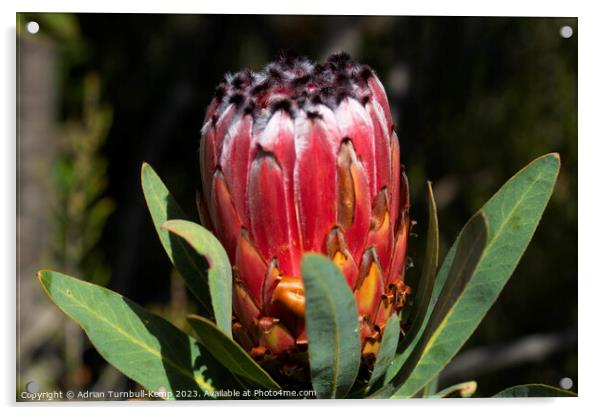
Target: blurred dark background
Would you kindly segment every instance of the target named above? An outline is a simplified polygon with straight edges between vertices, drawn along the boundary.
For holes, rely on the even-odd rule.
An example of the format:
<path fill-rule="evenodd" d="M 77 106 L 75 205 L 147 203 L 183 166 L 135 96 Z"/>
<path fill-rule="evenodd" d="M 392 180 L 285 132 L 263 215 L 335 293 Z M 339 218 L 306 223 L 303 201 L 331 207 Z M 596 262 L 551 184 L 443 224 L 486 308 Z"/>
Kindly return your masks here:
<path fill-rule="evenodd" d="M 191 217 L 195 217 L 194 192 L 199 179 L 197 150 L 204 111 L 224 74 L 248 67 L 257 71 L 285 48 L 318 61 L 341 49 L 376 70 L 388 93 L 411 186 L 412 216 L 419 222 L 409 251 L 416 265 L 408 274 L 411 285 L 420 271 L 426 223 L 425 182 L 432 179 L 439 208 L 443 255 L 466 220 L 514 173 L 539 155 L 559 151 L 563 163 L 557 186 L 533 240 L 510 282 L 469 342 L 441 376 L 441 387 L 460 381 L 475 379 L 479 384 L 476 396 L 488 396 L 513 384 L 544 383 L 577 389 L 577 18 L 513 18 L 195 15 L 45 14 L 18 14 L 19 241 L 18 388 L 35 379 L 41 390 L 61 388 L 104 390 L 134 386 L 105 364 L 75 324 L 66 320 L 43 294 L 33 275 L 38 268 L 55 268 L 107 286 L 177 322 L 193 305 L 163 252 L 146 209 L 140 186 L 140 166 L 144 160 L 153 166 Z M 39 33 L 27 33 L 26 23 L 39 22 Z"/>

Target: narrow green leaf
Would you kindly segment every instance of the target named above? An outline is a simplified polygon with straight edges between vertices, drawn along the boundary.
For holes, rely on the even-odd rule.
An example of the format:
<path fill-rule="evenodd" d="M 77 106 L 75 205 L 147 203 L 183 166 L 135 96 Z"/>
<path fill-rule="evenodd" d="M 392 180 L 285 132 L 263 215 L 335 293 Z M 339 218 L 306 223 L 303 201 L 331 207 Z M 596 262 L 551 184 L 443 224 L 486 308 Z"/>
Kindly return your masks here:
<path fill-rule="evenodd" d="M 371 377 L 367 386 L 372 387 L 383 376 L 393 360 L 395 356 L 396 351 L 400 335 L 400 319 L 397 313 L 394 312 L 388 320 L 384 332 L 380 348 L 378 352 Z"/>
<path fill-rule="evenodd" d="M 231 326 L 232 310 L 232 276 L 231 269 L 227 254 L 223 247 L 211 232 L 196 223 L 183 220 L 171 220 L 163 223 L 162 228 L 185 240 L 188 244 L 196 253 L 205 257 L 209 265 L 207 276 L 212 305 L 217 326 L 230 338 L 232 338 Z"/>
<path fill-rule="evenodd" d="M 573 393 L 573 392 L 542 384 L 528 384 L 524 385 L 519 385 L 508 388 L 494 395 L 495 398 L 515 398 L 538 397 L 577 397 L 577 394 Z"/>
<path fill-rule="evenodd" d="M 487 244 L 473 277 L 469 283 L 448 319 L 411 375 L 411 381 L 396 392 L 396 396 L 411 396 L 419 390 L 434 376 L 444 368 L 474 331 L 496 299 L 517 265 L 533 235 L 554 188 L 560 165 L 558 154 L 549 154 L 536 159 L 516 174 L 483 206 L 482 210 L 487 217 L 489 228 Z M 450 268 L 455 257 L 458 244 L 458 239 L 449 251 L 437 275 L 430 305 L 427 315 L 431 315 L 450 273 Z M 403 351 L 396 359 L 405 361 L 418 344 Z M 424 336 L 424 330 L 420 330 L 419 337 Z"/>
<path fill-rule="evenodd" d="M 278 390 L 280 387 L 252 358 L 240 345 L 227 336 L 211 321 L 203 317 L 194 315 L 189 315 L 188 321 L 198 335 L 200 341 L 219 362 L 233 373 L 244 377 L 268 389 Z"/>
<path fill-rule="evenodd" d="M 316 254 L 305 254 L 301 264 L 306 302 L 306 329 L 308 341 L 310 368 L 312 384 L 318 398 L 343 398 L 353 385 L 360 366 L 360 348 L 358 315 L 355 301 L 352 293 L 339 269 L 326 257 Z"/>
<path fill-rule="evenodd" d="M 411 397 L 420 391 L 428 382 L 430 378 L 423 382 L 420 378 L 415 378 L 414 372 L 416 367 L 429 352 L 435 341 L 439 339 L 440 333 L 453 313 L 453 309 L 474 273 L 476 267 L 485 247 L 487 239 L 487 219 L 482 212 L 478 212 L 466 225 L 460 235 L 455 257 L 450 269 L 449 275 L 425 328 L 424 332 L 415 348 L 391 382 L 378 392 L 380 393 L 390 394 L 398 384 L 403 386 L 395 392 L 395 397 Z"/>
<path fill-rule="evenodd" d="M 432 293 L 435 278 L 439 264 L 439 232 L 437 211 L 437 207 L 432 188 L 432 184 L 429 180 L 427 183 L 429 214 L 429 222 L 427 232 L 426 250 L 424 259 L 425 261 L 422 271 L 420 283 L 416 297 L 417 305 L 414 310 L 414 315 L 410 314 L 410 321 L 417 326 L 421 326 L 428 309 L 428 302 Z"/>
<path fill-rule="evenodd" d="M 171 261 L 182 276 L 191 292 L 198 300 L 206 313 L 212 317 L 211 301 L 207 279 L 207 261 L 201 257 L 187 244 L 180 238 L 170 234 L 167 230 L 161 229 L 161 225 L 171 219 L 188 219 L 178 204 L 154 170 L 147 163 L 143 163 L 141 170 L 141 179 L 144 196 L 157 233 L 166 252 Z"/>
<path fill-rule="evenodd" d="M 83 328 L 92 343 L 104 359 L 128 377 L 137 382 L 150 391 L 165 391 L 170 395 L 166 399 L 176 399 L 176 391 L 195 391 L 193 399 L 202 399 L 207 397 L 204 393 L 213 393 L 219 386 L 212 383 L 223 376 L 223 367 L 210 363 L 214 361 L 195 340 L 179 330 L 169 322 L 153 314 L 126 298 L 110 290 L 52 271 L 39 271 L 38 277 L 46 293 L 59 308 Z"/>
<path fill-rule="evenodd" d="M 429 396 L 429 398 L 445 398 L 450 396 L 456 393 L 462 398 L 470 398 L 476 392 L 477 388 L 477 382 L 473 381 L 465 382 L 453 385 L 438 392 L 433 395 Z"/>
<path fill-rule="evenodd" d="M 439 380 L 439 376 L 436 376 L 432 379 L 426 384 L 422 392 L 422 397 L 426 398 L 435 395 L 437 392 Z"/>
<path fill-rule="evenodd" d="M 422 332 L 427 322 L 426 317 L 432 295 L 437 271 L 439 264 L 439 234 L 437 209 L 431 182 L 427 182 L 427 186 L 429 213 L 429 222 L 427 232 L 427 236 L 425 256 L 425 261 L 422 271 L 414 304 L 410 311 L 411 314 L 408 320 L 410 327 L 408 332 L 399 343 L 398 348 L 399 351 L 413 349 L 418 340 L 418 334 Z M 387 369 L 384 383 L 389 383 L 401 367 L 409 355 L 409 353 L 400 358 L 394 359 Z"/>

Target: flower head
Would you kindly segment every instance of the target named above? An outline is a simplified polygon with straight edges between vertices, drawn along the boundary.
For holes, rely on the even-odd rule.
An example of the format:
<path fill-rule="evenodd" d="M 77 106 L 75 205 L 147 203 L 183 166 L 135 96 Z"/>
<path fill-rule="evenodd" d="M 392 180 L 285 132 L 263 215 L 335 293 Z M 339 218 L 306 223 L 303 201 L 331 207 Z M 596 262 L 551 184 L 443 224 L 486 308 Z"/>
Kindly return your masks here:
<path fill-rule="evenodd" d="M 332 54 L 324 64 L 315 64 L 304 58 L 285 54 L 256 74 L 248 69 L 229 76 L 216 89 L 216 94 L 209 106 L 202 131 L 200 155 L 201 160 L 202 193 L 199 198 L 199 211 L 204 225 L 213 230 L 224 246 L 233 265 L 234 284 L 233 301 L 235 320 L 233 327 L 238 341 L 258 359 L 284 356 L 303 349 L 307 342 L 304 329 L 304 298 L 300 267 L 301 256 L 307 251 L 319 252 L 331 258 L 341 270 L 356 298 L 360 320 L 363 357 L 370 358 L 377 350 L 386 321 L 393 311 L 403 307 L 409 288 L 404 283 L 406 244 L 410 225 L 408 185 L 400 161 L 400 149 L 384 88 L 372 69 L 354 62 L 345 54 Z"/>

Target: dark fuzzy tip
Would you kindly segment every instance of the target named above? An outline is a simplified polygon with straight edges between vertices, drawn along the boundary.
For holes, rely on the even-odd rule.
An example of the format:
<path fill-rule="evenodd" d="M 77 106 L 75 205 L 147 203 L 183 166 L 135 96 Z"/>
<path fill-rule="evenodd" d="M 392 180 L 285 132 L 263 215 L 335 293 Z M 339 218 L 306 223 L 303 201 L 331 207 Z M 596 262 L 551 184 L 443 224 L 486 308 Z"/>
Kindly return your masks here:
<path fill-rule="evenodd" d="M 224 84 L 220 84 L 216 87 L 215 92 L 215 96 L 218 101 L 221 101 L 225 95 L 226 93 L 226 87 Z"/>
<path fill-rule="evenodd" d="M 371 68 L 367 65 L 363 65 L 359 73 L 359 75 L 364 81 L 368 81 L 369 78 L 373 76 L 374 76 L 374 74 Z"/>
<path fill-rule="evenodd" d="M 333 95 L 335 91 L 333 87 L 327 86 L 325 86 L 320 89 L 320 95 L 324 97 L 331 96 Z"/>
<path fill-rule="evenodd" d="M 348 90 L 344 88 L 340 88 L 342 89 L 337 90 L 336 95 L 336 103 L 339 104 L 346 98 L 350 96 L 350 94 Z"/>
<path fill-rule="evenodd" d="M 308 120 L 309 119 L 312 120 L 320 119 L 321 120 L 323 118 L 321 114 L 319 112 L 315 111 L 308 111 L 306 112 Z"/>
<path fill-rule="evenodd" d="M 273 67 L 272 66 L 269 70 L 269 74 L 271 78 L 277 81 L 281 81 L 283 77 L 281 72 L 275 68 Z"/>
<path fill-rule="evenodd" d="M 232 82 L 232 86 L 236 89 L 241 89 L 247 79 L 244 73 L 239 73 L 233 78 Z"/>
<path fill-rule="evenodd" d="M 251 89 L 250 93 L 254 96 L 260 94 L 265 91 L 270 87 L 270 83 L 268 79 L 256 85 Z"/>
<path fill-rule="evenodd" d="M 350 80 L 349 76 L 345 73 L 343 72 L 339 72 L 336 77 L 336 79 L 335 81 L 337 85 L 342 86 L 347 85 Z"/>
<path fill-rule="evenodd" d="M 251 87 L 250 93 L 253 97 L 260 94 L 268 90 L 271 84 L 269 80 L 269 79 L 266 80 L 256 85 L 252 88 Z"/>
<path fill-rule="evenodd" d="M 286 111 L 289 115 L 292 115 L 292 103 L 290 99 L 283 99 L 277 101 L 272 104 L 270 108 L 272 113 L 274 113 L 278 111 L 278 110 L 282 110 Z"/>
<path fill-rule="evenodd" d="M 256 105 L 254 101 L 249 101 L 245 107 L 243 111 L 245 115 L 253 113 L 256 107 Z"/>
<path fill-rule="evenodd" d="M 290 67 L 293 66 L 298 57 L 298 55 L 290 50 L 286 49 L 282 49 L 279 54 L 278 60 L 282 65 Z"/>
<path fill-rule="evenodd" d="M 316 64 L 313 70 L 313 72 L 315 75 L 319 75 L 323 73 L 326 69 L 326 66 L 323 64 Z"/>
<path fill-rule="evenodd" d="M 343 66 L 347 63 L 351 61 L 351 59 L 350 55 L 345 52 L 341 52 L 339 53 L 335 53 L 329 56 L 327 60 L 327 62 L 336 64 L 338 66 Z"/>
<path fill-rule="evenodd" d="M 296 95 L 301 98 L 305 98 L 309 97 L 309 92 L 305 89 L 303 89 Z"/>
<path fill-rule="evenodd" d="M 361 104 L 364 106 L 366 106 L 370 100 L 370 94 L 369 94 L 362 96 L 361 100 Z"/>
<path fill-rule="evenodd" d="M 256 144 L 257 155 L 257 159 L 264 159 L 273 166 L 277 166 L 280 167 L 280 165 L 278 161 L 273 152 L 267 150 L 260 144 Z"/>
<path fill-rule="evenodd" d="M 238 107 L 244 102 L 244 95 L 240 93 L 236 93 L 229 97 L 229 103 L 231 103 Z"/>
<path fill-rule="evenodd" d="M 315 94 L 311 99 L 311 103 L 315 105 L 322 104 L 323 102 L 320 96 L 321 95 Z"/>
<path fill-rule="evenodd" d="M 226 109 L 228 104 L 234 104 L 240 113 L 249 114 L 253 117 L 269 117 L 279 110 L 285 110 L 292 118 L 304 113 L 310 120 L 321 118 L 319 112 L 315 110 L 315 105 L 325 105 L 334 110 L 345 98 L 353 98 L 365 106 L 372 100 L 368 80 L 376 75 L 369 66 L 355 63 L 346 52 L 331 54 L 324 63 L 317 64 L 288 50 L 282 50 L 273 62 L 266 65 L 262 71 L 257 74 L 248 69 L 226 76 L 227 80 L 218 85 L 215 92 L 215 104 L 216 118 L 211 119 L 215 123 Z"/>
<path fill-rule="evenodd" d="M 293 86 L 295 87 L 299 87 L 304 85 L 310 81 L 311 77 L 309 74 L 306 74 L 306 75 L 296 78 L 292 81 Z"/>

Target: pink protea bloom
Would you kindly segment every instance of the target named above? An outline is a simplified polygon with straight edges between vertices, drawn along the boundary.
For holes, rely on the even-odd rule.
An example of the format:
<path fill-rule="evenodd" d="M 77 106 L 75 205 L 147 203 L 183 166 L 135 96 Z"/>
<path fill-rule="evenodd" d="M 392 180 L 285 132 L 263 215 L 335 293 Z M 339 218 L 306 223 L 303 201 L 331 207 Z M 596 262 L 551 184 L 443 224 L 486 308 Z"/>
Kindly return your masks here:
<path fill-rule="evenodd" d="M 314 64 L 306 59 L 285 55 L 256 73 L 246 70 L 226 77 L 208 108 L 202 132 L 200 151 L 202 190 L 198 201 L 202 223 L 214 232 L 225 248 L 233 265 L 233 284 L 234 332 L 237 340 L 258 360 L 289 355 L 306 347 L 304 316 L 305 303 L 300 268 L 301 255 L 309 251 L 323 253 L 337 264 L 355 295 L 360 317 L 363 358 L 373 357 L 378 348 L 386 321 L 393 311 L 403 307 L 409 288 L 404 283 L 406 245 L 410 226 L 408 184 L 400 162 L 400 149 L 383 86 L 371 68 L 354 63 L 347 54 L 335 54 L 323 64 Z"/>

